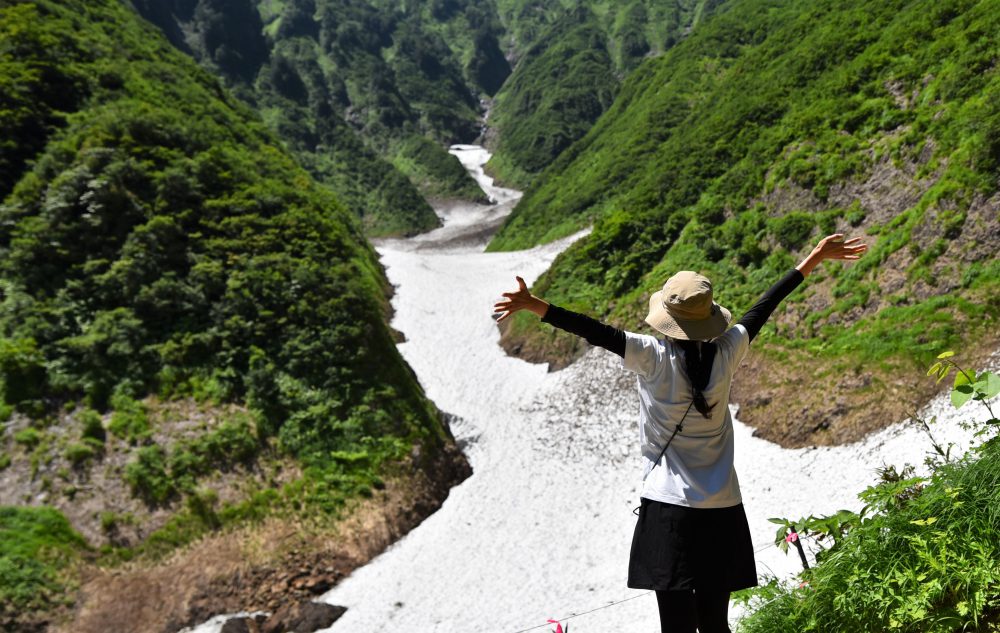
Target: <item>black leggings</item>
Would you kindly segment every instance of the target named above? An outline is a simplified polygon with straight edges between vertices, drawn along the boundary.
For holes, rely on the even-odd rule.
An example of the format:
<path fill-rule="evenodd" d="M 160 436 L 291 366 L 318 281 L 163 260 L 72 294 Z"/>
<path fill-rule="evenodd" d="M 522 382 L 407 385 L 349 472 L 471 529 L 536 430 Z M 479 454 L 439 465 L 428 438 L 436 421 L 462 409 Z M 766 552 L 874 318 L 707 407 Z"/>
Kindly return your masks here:
<path fill-rule="evenodd" d="M 728 620 L 729 592 L 667 591 L 657 591 L 656 595 L 661 625 L 661 633 L 704 633 L 729 633 Z"/>

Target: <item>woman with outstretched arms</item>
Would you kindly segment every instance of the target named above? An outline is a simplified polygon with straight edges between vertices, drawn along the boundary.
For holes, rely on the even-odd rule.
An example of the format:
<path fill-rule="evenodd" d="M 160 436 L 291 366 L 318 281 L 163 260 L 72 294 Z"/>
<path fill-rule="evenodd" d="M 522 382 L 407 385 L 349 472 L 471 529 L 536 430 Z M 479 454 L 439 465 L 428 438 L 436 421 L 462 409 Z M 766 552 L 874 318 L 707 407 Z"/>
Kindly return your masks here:
<path fill-rule="evenodd" d="M 757 585 L 757 575 L 749 530 L 734 465 L 734 442 L 729 397 L 733 375 L 757 334 L 778 304 L 824 260 L 857 260 L 868 248 L 857 237 L 846 241 L 838 234 L 825 237 L 799 265 L 785 274 L 730 328 L 731 313 L 713 301 L 712 284 L 705 276 L 689 271 L 678 272 L 650 297 L 646 323 L 663 336 L 658 337 L 625 331 L 551 304 L 531 294 L 522 278 L 517 277 L 518 290 L 506 293 L 494 307 L 500 321 L 521 310 L 531 311 L 549 324 L 579 336 L 622 357 L 624 369 L 636 373 L 639 396 L 639 438 L 644 469 L 640 506 L 629 559 L 628 587 L 656 590 L 662 633 L 728 633 L 728 606 L 730 592 Z"/>

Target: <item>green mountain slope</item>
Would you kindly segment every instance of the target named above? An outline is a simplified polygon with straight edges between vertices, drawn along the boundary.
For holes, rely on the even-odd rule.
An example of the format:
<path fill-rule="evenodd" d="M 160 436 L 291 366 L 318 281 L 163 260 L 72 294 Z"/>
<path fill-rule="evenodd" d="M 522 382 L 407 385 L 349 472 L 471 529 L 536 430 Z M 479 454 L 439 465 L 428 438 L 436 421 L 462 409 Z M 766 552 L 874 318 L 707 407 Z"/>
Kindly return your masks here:
<path fill-rule="evenodd" d="M 491 244 L 493 250 L 520 248 L 562 237 L 593 222 L 594 232 L 565 252 L 535 286 L 547 298 L 639 329 L 649 293 L 676 269 L 703 270 L 716 278 L 720 299 L 739 314 L 820 235 L 836 231 L 868 235 L 873 248 L 863 262 L 845 269 L 831 265 L 799 292 L 777 320 L 783 345 L 758 371 L 759 402 L 744 401 L 746 419 L 774 421 L 770 437 L 797 444 L 855 437 L 882 418 L 897 419 L 912 405 L 878 398 L 879 388 L 914 384 L 918 369 L 935 349 L 963 338 L 986 342 L 996 339 L 998 222 L 997 170 L 1000 165 L 1000 81 L 995 40 L 983 34 L 995 32 L 1000 16 L 988 2 L 815 2 L 750 0 L 730 4 L 662 57 L 645 62 L 626 80 L 612 106 L 585 137 L 565 151 L 535 182 Z M 575 343 L 523 318 L 507 334 L 506 344 L 528 356 L 549 357 L 555 348 L 564 360 L 578 351 Z M 838 388 L 822 400 L 787 387 L 797 381 L 795 368 L 805 367 Z"/>
<path fill-rule="evenodd" d="M 594 1 L 566 5 L 551 3 L 544 8 L 534 3 L 506 0 L 498 3 L 500 16 L 506 27 L 505 41 L 509 42 L 517 63 L 513 74 L 496 96 L 489 122 L 495 136 L 494 155 L 488 168 L 503 181 L 522 187 L 528 186 L 534 176 L 550 163 L 570 144 L 581 137 L 610 105 L 622 79 L 646 57 L 660 54 L 682 39 L 687 32 L 721 4 L 720 0 L 646 0 L 623 3 Z"/>
<path fill-rule="evenodd" d="M 295 0 L 282 3 L 258 2 L 265 33 L 273 49 L 268 73 L 281 64 L 281 72 L 305 81 L 304 95 L 314 90 L 307 77 L 317 85 L 326 83 L 324 100 L 360 134 L 367 144 L 408 175 L 426 196 L 433 198 L 456 197 L 485 201 L 483 194 L 454 157 L 447 154 L 444 145 L 475 140 L 479 133 L 479 105 L 460 62 L 439 32 L 435 31 L 415 9 L 394 3 Z M 258 83 L 254 89 L 265 97 L 268 88 Z M 417 155 L 427 159 L 417 163 L 412 159 Z"/>
<path fill-rule="evenodd" d="M 177 517 L 157 547 L 167 549 L 232 520 L 278 511 L 339 510 L 346 500 L 367 492 L 395 462 L 410 462 L 413 449 L 430 461 L 450 443 L 448 432 L 398 353 L 386 322 L 388 283 L 358 224 L 327 189 L 310 178 L 253 112 L 118 0 L 2 1 L 0 5 L 0 123 L 7 134 L 0 148 L 0 291 L 0 408 L 10 421 L 0 435 L 0 467 L 45 480 L 44 494 L 28 498 L 73 506 L 74 495 L 90 494 L 62 481 L 87 482 L 88 469 L 127 456 L 127 465 L 99 471 L 164 517 Z M 266 457 L 293 463 L 293 478 L 263 479 L 258 495 L 230 490 L 224 503 L 206 502 L 202 480 Z M 192 401 L 181 441 L 166 445 L 164 432 L 150 413 L 156 402 Z M 244 414 L 208 416 L 198 407 L 237 407 Z M 13 589 L 26 600 L 36 591 L 30 585 Z M 28 602 L 7 604 L 2 609 L 23 613 Z M 104 420 L 91 409 L 114 412 Z M 133 502 L 109 499 L 116 508 Z"/>
<path fill-rule="evenodd" d="M 498 136 L 494 156 L 489 163 L 489 169 L 505 182 L 523 186 L 574 141 L 582 136 L 612 102 L 617 86 L 612 58 L 607 48 L 606 36 L 595 15 L 588 9 L 582 7 L 566 13 L 547 29 L 542 40 L 526 52 L 516 71 L 500 91 L 490 121 Z"/>
<path fill-rule="evenodd" d="M 331 187 L 358 217 L 369 235 L 410 234 L 438 226 L 439 220 L 422 196 L 484 200 L 483 194 L 454 157 L 442 146 L 478 135 L 476 103 L 453 68 L 437 65 L 425 73 L 418 62 L 435 59 L 436 50 L 427 51 L 422 39 L 413 36 L 391 16 L 363 3 L 316 3 L 306 0 L 278 4 L 248 0 L 176 0 L 166 3 L 137 0 L 133 4 L 140 13 L 161 28 L 179 48 L 190 52 L 205 65 L 222 76 L 234 93 L 259 110 L 315 178 Z M 427 164 L 414 165 L 408 151 L 424 137 L 435 139 Z M 393 36 L 404 49 L 402 54 L 395 54 Z"/>
<path fill-rule="evenodd" d="M 345 194 L 349 205 L 360 209 L 371 234 L 388 234 L 398 227 L 385 225 L 386 218 L 406 208 L 405 227 L 426 228 L 400 182 L 380 188 L 397 196 L 367 197 L 348 186 L 369 171 L 382 174 L 373 155 L 346 152 L 344 136 L 354 129 L 369 148 L 404 172 L 426 197 L 481 199 L 481 194 L 443 145 L 472 141 L 480 136 L 480 99 L 493 96 L 487 140 L 496 153 L 488 168 L 506 182 L 523 187 L 567 146 L 580 137 L 610 104 L 622 78 L 646 57 L 663 53 L 721 4 L 721 0 L 636 0 L 626 3 L 595 1 L 538 3 L 510 0 L 482 2 L 462 0 L 422 3 L 316 0 L 173 0 L 167 3 L 133 0 L 140 12 L 162 28 L 181 47 L 224 76 L 239 96 L 266 113 L 266 120 L 290 143 L 313 174 Z M 344 173 L 355 155 L 365 156 L 351 173 Z M 513 74 L 508 59 L 517 62 Z"/>

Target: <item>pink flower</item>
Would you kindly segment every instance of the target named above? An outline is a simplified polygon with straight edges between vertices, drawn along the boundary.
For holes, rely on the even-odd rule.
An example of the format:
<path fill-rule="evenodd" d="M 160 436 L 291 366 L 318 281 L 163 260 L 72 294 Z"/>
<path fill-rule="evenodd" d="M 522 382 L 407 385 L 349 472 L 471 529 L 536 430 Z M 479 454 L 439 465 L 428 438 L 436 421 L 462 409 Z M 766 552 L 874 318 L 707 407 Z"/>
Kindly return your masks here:
<path fill-rule="evenodd" d="M 557 624 L 557 627 L 554 633 L 563 633 L 563 630 L 560 623 L 556 620 L 555 620 L 550 619 L 546 621 L 549 623 L 553 623 Z"/>
<path fill-rule="evenodd" d="M 798 535 L 797 533 L 793 531 L 788 534 L 785 538 L 786 543 L 787 542 L 793 543 L 798 540 Z"/>

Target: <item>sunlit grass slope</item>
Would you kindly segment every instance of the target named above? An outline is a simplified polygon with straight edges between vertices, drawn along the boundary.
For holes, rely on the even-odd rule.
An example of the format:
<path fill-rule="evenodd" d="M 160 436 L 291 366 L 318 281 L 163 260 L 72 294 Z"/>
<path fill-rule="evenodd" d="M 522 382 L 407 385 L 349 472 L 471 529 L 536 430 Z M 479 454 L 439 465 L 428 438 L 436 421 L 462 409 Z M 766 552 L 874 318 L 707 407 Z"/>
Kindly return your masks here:
<path fill-rule="evenodd" d="M 829 267 L 815 279 L 788 323 L 797 344 L 822 357 L 849 355 L 856 364 L 903 360 L 907 367 L 922 363 L 934 348 L 956 340 L 964 322 L 982 334 L 997 315 L 997 170 L 1000 165 L 1000 90 L 995 33 L 1000 17 L 991 3 L 956 0 L 941 2 L 745 1 L 729 3 L 663 56 L 643 63 L 624 83 L 613 106 L 582 140 L 573 145 L 539 176 L 490 246 L 492 250 L 518 249 L 563 237 L 593 222 L 593 233 L 563 254 L 535 286 L 547 298 L 632 327 L 639 325 L 648 294 L 676 269 L 703 270 L 719 280 L 719 298 L 740 313 L 819 236 L 835 231 L 867 234 L 872 249 L 863 262 L 848 268 Z M 574 344 L 525 319 L 516 320 L 509 340 L 523 349 L 568 349 Z"/>

